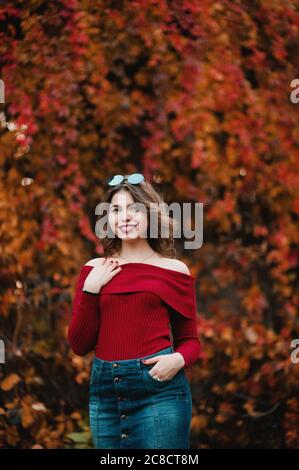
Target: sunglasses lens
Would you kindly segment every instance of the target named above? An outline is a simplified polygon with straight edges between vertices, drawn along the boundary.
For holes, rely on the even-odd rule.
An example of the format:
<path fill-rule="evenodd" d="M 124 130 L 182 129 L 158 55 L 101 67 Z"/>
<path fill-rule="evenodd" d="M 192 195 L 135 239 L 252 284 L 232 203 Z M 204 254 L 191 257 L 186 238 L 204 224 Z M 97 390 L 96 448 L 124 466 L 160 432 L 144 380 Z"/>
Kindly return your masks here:
<path fill-rule="evenodd" d="M 143 175 L 139 173 L 137 173 L 130 175 L 128 178 L 128 182 L 131 184 L 138 184 L 145 180 Z"/>
<path fill-rule="evenodd" d="M 108 185 L 113 186 L 120 184 L 123 180 L 123 176 L 121 175 L 116 175 L 114 176 L 108 181 Z"/>

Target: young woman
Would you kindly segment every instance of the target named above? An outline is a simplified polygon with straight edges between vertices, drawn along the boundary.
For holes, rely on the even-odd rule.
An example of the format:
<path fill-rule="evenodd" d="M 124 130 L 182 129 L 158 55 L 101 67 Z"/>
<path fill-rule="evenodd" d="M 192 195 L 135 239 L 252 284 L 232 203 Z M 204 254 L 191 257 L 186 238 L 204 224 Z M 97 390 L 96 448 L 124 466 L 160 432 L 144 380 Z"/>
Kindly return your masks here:
<path fill-rule="evenodd" d="M 192 415 L 192 402 L 191 389 L 184 370 L 198 359 L 200 350 L 196 320 L 195 280 L 184 263 L 174 258 L 173 237 L 163 238 L 161 234 L 162 227 L 168 224 L 173 231 L 173 223 L 161 206 L 162 200 L 151 184 L 140 173 L 127 176 L 117 175 L 108 181 L 109 186 L 103 200 L 109 204 L 107 223 L 115 237 L 100 236 L 103 245 L 105 257 L 92 259 L 81 267 L 76 289 L 71 320 L 68 331 L 68 341 L 73 351 L 81 357 L 95 349 L 90 376 L 89 410 L 90 428 L 95 448 L 102 449 L 122 448 L 159 449 L 190 448 L 190 427 Z M 158 237 L 150 237 L 150 214 L 154 211 L 159 222 Z M 169 325 L 173 339 L 173 345 L 169 336 Z"/>

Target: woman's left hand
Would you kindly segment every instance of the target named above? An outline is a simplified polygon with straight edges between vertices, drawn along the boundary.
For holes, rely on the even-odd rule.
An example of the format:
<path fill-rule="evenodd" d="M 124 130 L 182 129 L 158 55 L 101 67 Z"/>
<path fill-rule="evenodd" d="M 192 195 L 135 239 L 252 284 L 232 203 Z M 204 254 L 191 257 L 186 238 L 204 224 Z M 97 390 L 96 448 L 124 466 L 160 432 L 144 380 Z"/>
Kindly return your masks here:
<path fill-rule="evenodd" d="M 174 377 L 179 370 L 184 367 L 185 363 L 184 359 L 181 353 L 174 353 L 162 355 L 158 355 L 147 359 L 142 360 L 142 363 L 146 365 L 157 363 L 155 366 L 150 369 L 149 373 L 154 379 L 163 381 L 170 380 Z"/>

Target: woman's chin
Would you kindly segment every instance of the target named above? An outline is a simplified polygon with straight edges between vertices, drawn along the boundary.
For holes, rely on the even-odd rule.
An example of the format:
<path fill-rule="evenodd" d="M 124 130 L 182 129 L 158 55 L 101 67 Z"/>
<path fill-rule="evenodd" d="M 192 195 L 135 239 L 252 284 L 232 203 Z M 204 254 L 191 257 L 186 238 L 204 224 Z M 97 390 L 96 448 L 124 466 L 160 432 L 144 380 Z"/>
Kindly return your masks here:
<path fill-rule="evenodd" d="M 138 232 L 132 233 L 127 233 L 119 232 L 118 234 L 118 238 L 123 239 L 134 239 L 139 237 L 139 233 Z"/>

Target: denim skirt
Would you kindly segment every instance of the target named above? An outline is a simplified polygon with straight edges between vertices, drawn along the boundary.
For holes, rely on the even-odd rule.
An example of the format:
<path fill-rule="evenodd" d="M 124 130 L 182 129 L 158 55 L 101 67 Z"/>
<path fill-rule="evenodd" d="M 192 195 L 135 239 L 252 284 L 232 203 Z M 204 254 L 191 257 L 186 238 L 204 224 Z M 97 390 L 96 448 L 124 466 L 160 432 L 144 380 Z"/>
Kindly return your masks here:
<path fill-rule="evenodd" d="M 149 374 L 150 369 L 157 363 L 143 364 L 140 360 L 164 354 L 170 354 L 174 352 L 174 347 L 170 346 L 153 354 L 134 359 L 126 360 L 105 361 L 95 356 L 92 363 L 89 385 L 89 417 L 90 429 L 94 447 L 98 449 L 175 449 L 180 448 L 189 450 L 190 429 L 192 414 L 192 398 L 190 385 L 183 368 L 178 371 L 172 379 L 159 381 L 155 379 Z"/>

